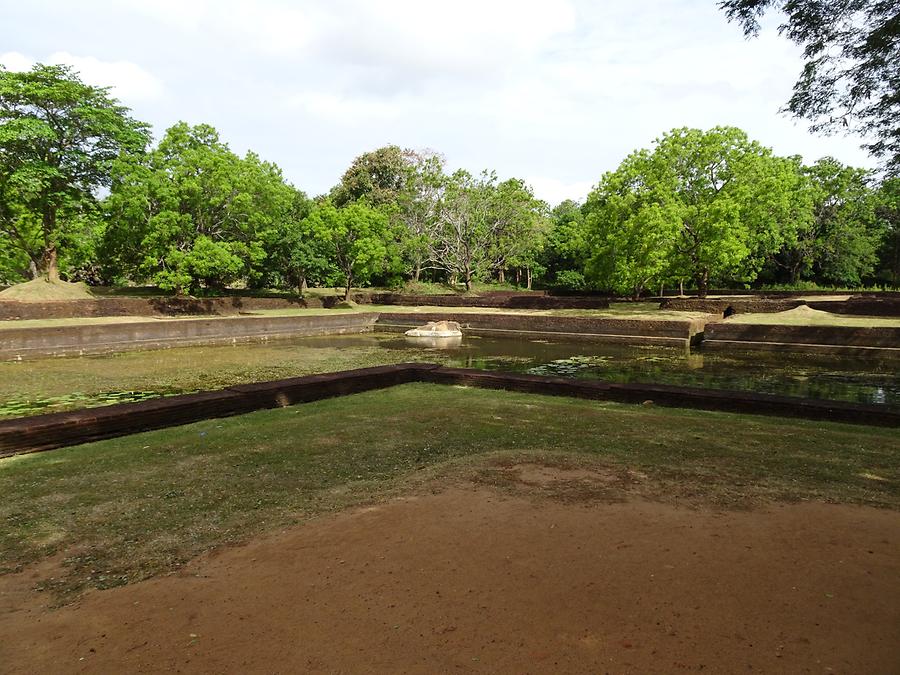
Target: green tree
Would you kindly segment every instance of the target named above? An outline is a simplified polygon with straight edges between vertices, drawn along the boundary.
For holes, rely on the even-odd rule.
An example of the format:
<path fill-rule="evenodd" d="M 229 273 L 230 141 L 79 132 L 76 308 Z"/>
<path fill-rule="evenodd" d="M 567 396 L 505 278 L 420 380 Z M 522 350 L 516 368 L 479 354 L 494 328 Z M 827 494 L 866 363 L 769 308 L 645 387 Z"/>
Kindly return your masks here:
<path fill-rule="evenodd" d="M 444 158 L 432 151 L 403 149 L 393 144 L 359 155 L 344 174 L 340 182 L 331 192 L 331 200 L 338 208 L 356 202 L 363 202 L 380 209 L 390 217 L 396 248 L 403 260 L 405 271 L 413 280 L 418 281 L 423 270 L 436 268 L 429 258 L 430 246 L 436 224 L 437 206 L 443 180 Z"/>
<path fill-rule="evenodd" d="M 549 218 L 550 222 L 546 243 L 541 253 L 540 259 L 542 267 L 546 270 L 546 279 L 553 285 L 570 290 L 583 290 L 586 286 L 584 272 L 589 252 L 586 227 L 581 204 L 573 200 L 565 200 L 551 210 Z"/>
<path fill-rule="evenodd" d="M 142 152 L 148 140 L 147 126 L 129 117 L 129 110 L 109 95 L 108 88 L 87 86 L 70 67 L 37 64 L 29 72 L 10 72 L 0 67 L 0 231 L 8 238 L 7 247 L 18 248 L 30 261 L 30 270 L 51 280 L 58 279 L 60 251 L 72 231 L 93 208 L 98 190 L 109 185 L 112 165 L 122 153 Z"/>
<path fill-rule="evenodd" d="M 449 277 L 452 284 L 461 279 L 468 292 L 474 280 L 486 278 L 499 264 L 508 249 L 505 232 L 514 214 L 503 202 L 495 173 L 484 172 L 478 178 L 463 170 L 459 170 L 445 179 L 441 192 L 436 226 L 432 237 L 430 257 Z"/>
<path fill-rule="evenodd" d="M 863 278 L 871 275 L 877 261 L 877 253 L 881 232 L 876 226 L 873 194 L 868 184 L 870 171 L 843 165 L 834 158 L 822 158 L 804 171 L 810 180 L 812 203 L 812 215 L 805 237 L 809 257 L 803 262 L 817 278 L 826 283 L 853 286 L 861 284 Z M 792 283 L 798 279 L 794 275 Z"/>
<path fill-rule="evenodd" d="M 706 295 L 710 281 L 752 281 L 765 260 L 780 247 L 786 222 L 790 216 L 797 171 L 790 160 L 771 156 L 771 151 L 748 139 L 743 131 L 730 127 L 717 127 L 711 130 L 677 129 L 663 135 L 652 151 L 639 151 L 628 157 L 618 171 L 606 175 L 589 199 L 585 211 L 592 243 L 595 247 L 587 270 L 614 287 L 638 288 L 662 277 L 693 279 L 702 298 Z"/>
<path fill-rule="evenodd" d="M 281 221 L 280 226 L 273 232 L 275 236 L 269 247 L 269 254 L 266 267 L 267 275 L 266 280 L 278 286 L 297 289 L 300 295 L 304 294 L 309 283 L 323 284 L 336 273 L 333 263 L 329 260 L 326 243 L 316 237 L 309 227 L 308 217 L 314 207 L 313 203 L 302 191 L 296 190 L 289 216 Z"/>
<path fill-rule="evenodd" d="M 586 266 L 587 277 L 597 286 L 637 298 L 651 282 L 660 280 L 671 269 L 675 243 L 679 235 L 679 221 L 682 212 L 674 195 L 666 193 L 665 175 L 649 150 L 640 150 L 628 156 L 616 171 L 605 174 L 596 189 L 591 192 L 583 209 L 590 253 Z"/>
<path fill-rule="evenodd" d="M 182 292 L 202 286 L 221 288 L 240 279 L 253 283 L 263 277 L 270 253 L 294 207 L 295 190 L 285 183 L 278 167 L 249 152 L 244 158 L 237 157 L 219 138 L 215 129 L 207 125 L 190 126 L 180 122 L 168 130 L 158 146 L 143 160 L 127 159 L 116 163 L 111 193 L 105 205 L 110 223 L 106 233 L 105 258 L 127 276 L 151 281 L 161 287 Z"/>
<path fill-rule="evenodd" d="M 494 269 L 500 274 L 500 282 L 504 281 L 503 271 L 509 268 L 524 269 L 527 289 L 531 289 L 533 272 L 536 266 L 540 266 L 539 256 L 545 244 L 549 225 L 547 214 L 547 205 L 535 197 L 531 188 L 523 180 L 513 178 L 499 183 L 493 191 L 492 198 L 492 206 L 489 214 L 495 234 L 491 251 Z"/>
<path fill-rule="evenodd" d="M 396 193 L 396 208 L 395 215 L 399 222 L 400 248 L 407 272 L 415 283 L 419 281 L 422 272 L 427 269 L 435 269 L 437 266 L 431 256 L 433 242 L 438 221 L 440 199 L 445 179 L 443 157 L 431 151 L 405 151 L 406 175 L 403 181 L 403 189 Z"/>
<path fill-rule="evenodd" d="M 894 288 L 900 287 L 900 177 L 886 179 L 880 186 L 875 196 L 875 212 L 884 234 L 878 256 L 878 277 L 889 284 Z"/>
<path fill-rule="evenodd" d="M 759 17 L 771 10 L 781 10 L 785 16 L 778 31 L 803 48 L 805 63 L 786 108 L 792 115 L 809 120 L 814 131 L 829 132 L 847 130 L 856 131 L 875 140 L 866 146 L 873 155 L 882 159 L 889 172 L 896 174 L 900 169 L 900 59 L 900 10 L 896 0 L 723 0 L 718 3 L 730 20 L 741 24 L 747 36 L 755 36 L 760 32 Z"/>
<path fill-rule="evenodd" d="M 341 181 L 332 191 L 331 200 L 338 207 L 364 199 L 371 205 L 378 207 L 396 203 L 401 192 L 405 189 L 410 161 L 410 151 L 405 151 L 395 145 L 389 145 L 357 156 L 342 177 Z"/>
<path fill-rule="evenodd" d="M 314 239 L 322 243 L 328 260 L 332 261 L 344 279 L 345 299 L 349 298 L 350 291 L 354 283 L 366 283 L 375 275 L 384 271 L 391 258 L 390 222 L 387 215 L 381 210 L 372 207 L 363 202 L 352 203 L 339 208 L 328 200 L 315 206 L 304 222 L 304 230 Z"/>

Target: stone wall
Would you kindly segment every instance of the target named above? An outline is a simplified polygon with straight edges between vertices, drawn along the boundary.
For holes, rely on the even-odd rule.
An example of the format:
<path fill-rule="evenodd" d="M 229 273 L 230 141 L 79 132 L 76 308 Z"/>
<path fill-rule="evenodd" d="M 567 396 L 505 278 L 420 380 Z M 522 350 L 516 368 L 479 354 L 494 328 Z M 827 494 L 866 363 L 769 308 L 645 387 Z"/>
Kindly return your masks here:
<path fill-rule="evenodd" d="M 785 311 L 805 304 L 814 309 L 839 314 L 891 317 L 900 317 L 900 297 L 852 296 L 846 300 L 804 300 L 797 298 L 751 297 L 711 298 L 666 298 L 660 304 L 661 309 L 681 311 L 702 311 L 722 315 L 728 307 L 735 313 L 769 313 Z"/>
<path fill-rule="evenodd" d="M 163 297 L 138 298 L 134 297 L 99 297 L 94 299 L 57 302 L 29 303 L 6 301 L 0 301 L 0 320 L 71 318 L 119 316 L 226 315 L 232 315 L 264 309 L 320 308 L 324 305 L 321 300 L 313 298 L 264 298 L 231 296 L 212 298 Z"/>
<path fill-rule="evenodd" d="M 890 358 L 900 358 L 900 328 L 884 327 L 806 326 L 794 326 L 734 323 L 726 320 L 707 323 L 702 346 L 703 350 L 741 349 L 771 351 L 790 351 L 857 356 L 869 355 Z"/>
<path fill-rule="evenodd" d="M 511 334 L 552 335 L 636 344 L 647 343 L 680 346 L 685 346 L 695 336 L 702 332 L 705 322 L 701 320 L 644 320 L 603 317 L 567 317 L 515 314 L 472 314 L 447 312 L 443 313 L 380 313 L 375 329 L 390 331 L 403 331 L 430 321 L 450 320 L 458 322 L 465 333 L 486 334 Z"/>
<path fill-rule="evenodd" d="M 647 384 L 624 384 L 442 367 L 432 364 L 401 364 L 237 386 L 217 391 L 169 397 L 82 410 L 0 421 L 0 457 L 59 448 L 207 419 L 223 417 L 414 382 L 424 382 L 509 390 L 537 394 L 779 416 L 893 427 L 900 427 L 900 410 L 874 405 L 815 400 L 741 392 Z"/>
<path fill-rule="evenodd" d="M 778 299 L 772 299 L 756 297 L 736 297 L 732 298 L 671 298 L 663 300 L 660 304 L 660 309 L 675 311 L 688 311 L 707 312 L 713 314 L 723 315 L 727 308 L 731 308 L 734 313 L 770 313 L 790 310 L 806 303 L 802 300 L 794 298 Z"/>
<path fill-rule="evenodd" d="M 397 366 L 376 367 L 238 386 L 215 391 L 158 398 L 145 401 L 0 421 L 0 457 L 14 454 L 46 450 L 151 430 L 170 427 L 206 419 L 230 416 L 267 408 L 280 407 L 391 386 L 417 380 L 419 369 L 432 366 L 413 364 L 404 364 Z"/>
<path fill-rule="evenodd" d="M 374 304 L 408 306 L 470 307 L 513 309 L 604 309 L 609 307 L 609 299 L 605 297 L 575 296 L 550 296 L 540 292 L 525 293 L 519 292 L 493 292 L 482 296 L 436 295 L 426 295 L 418 296 L 387 293 L 383 294 L 356 294 L 351 298 L 356 302 L 364 304 Z"/>
<path fill-rule="evenodd" d="M 374 313 L 356 313 L 336 312 L 332 314 L 314 316 L 256 317 L 151 320 L 119 323 L 0 329 L 0 360 L 22 359 L 62 355 L 76 355 L 138 349 L 149 349 L 200 344 L 211 344 L 330 334 L 371 332 L 378 315 Z"/>

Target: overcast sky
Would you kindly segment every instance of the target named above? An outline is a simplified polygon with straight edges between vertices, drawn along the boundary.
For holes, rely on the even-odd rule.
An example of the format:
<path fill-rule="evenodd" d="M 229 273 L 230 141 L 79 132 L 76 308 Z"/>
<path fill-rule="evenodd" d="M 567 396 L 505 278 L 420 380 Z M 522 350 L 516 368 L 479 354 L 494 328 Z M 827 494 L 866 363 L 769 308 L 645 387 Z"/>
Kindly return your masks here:
<path fill-rule="evenodd" d="M 389 143 L 443 152 L 451 168 L 495 169 L 501 177 L 524 177 L 544 200 L 582 199 L 605 171 L 614 169 L 625 156 L 673 127 L 735 125 L 780 154 L 802 154 L 809 162 L 827 154 L 857 166 L 874 166 L 854 137 L 813 137 L 803 125 L 779 113 L 801 68 L 798 48 L 778 36 L 772 20 L 759 39 L 747 41 L 710 0 L 463 0 L 438 3 L 425 0 L 119 0 L 111 3 L 94 0 L 0 0 L 0 62 L 10 69 L 27 69 L 34 61 L 72 64 L 90 84 L 109 85 L 137 118 L 153 124 L 156 137 L 177 120 L 214 125 L 231 148 L 241 154 L 250 149 L 281 166 L 287 178 L 312 196 L 329 190 L 356 155 Z"/>

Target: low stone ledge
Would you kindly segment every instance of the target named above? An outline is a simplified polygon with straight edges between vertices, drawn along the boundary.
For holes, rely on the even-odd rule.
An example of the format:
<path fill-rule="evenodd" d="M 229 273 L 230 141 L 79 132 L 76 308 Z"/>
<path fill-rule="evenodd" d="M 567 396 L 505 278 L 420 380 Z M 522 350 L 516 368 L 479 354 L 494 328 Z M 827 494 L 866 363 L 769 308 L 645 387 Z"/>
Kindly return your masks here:
<path fill-rule="evenodd" d="M 649 384 L 626 384 L 444 367 L 434 364 L 421 363 L 376 367 L 238 386 L 226 389 L 74 411 L 0 421 L 0 457 L 47 450 L 199 421 L 356 393 L 413 382 L 423 382 L 508 390 L 534 394 L 634 403 L 652 402 L 657 405 L 895 427 L 900 427 L 900 410 L 883 406 L 779 396 L 740 391 L 731 391 Z"/>
<path fill-rule="evenodd" d="M 374 313 L 337 313 L 316 316 L 262 317 L 247 317 L 204 319 L 154 320 L 131 322 L 33 328 L 6 328 L 0 331 L 0 360 L 22 359 L 71 354 L 84 354 L 190 345 L 329 334 L 370 332 L 378 316 Z"/>
<path fill-rule="evenodd" d="M 375 328 L 396 327 L 411 328 L 428 321 L 450 320 L 459 323 L 464 332 L 529 333 L 551 334 L 620 341 L 633 341 L 637 339 L 664 340 L 672 344 L 683 345 L 704 330 L 705 320 L 645 320 L 602 317 L 563 317 L 539 315 L 505 314 L 483 314 L 418 312 L 414 313 L 380 313 Z"/>
<path fill-rule="evenodd" d="M 813 309 L 839 314 L 884 317 L 900 317 L 900 297 L 877 297 L 857 296 L 842 301 L 824 300 L 808 300 L 806 304 Z"/>
<path fill-rule="evenodd" d="M 703 311 L 721 315 L 730 309 L 732 313 L 773 313 L 785 311 L 804 305 L 817 310 L 838 314 L 886 317 L 900 317 L 900 297 L 883 297 L 853 296 L 846 300 L 812 299 L 802 299 L 795 297 L 774 297 L 756 296 L 754 297 L 707 298 L 664 298 L 659 305 L 661 309 L 680 311 Z"/>
<path fill-rule="evenodd" d="M 152 399 L 138 402 L 117 404 L 68 412 L 56 413 L 0 421 L 0 456 L 47 450 L 208 419 L 230 416 L 268 408 L 280 407 L 402 384 L 421 380 L 421 373 L 438 366 L 430 364 L 401 364 L 322 374 L 237 386 L 220 390 Z"/>
<path fill-rule="evenodd" d="M 256 310 L 300 308 L 320 308 L 324 305 L 319 298 L 230 296 L 210 298 L 199 298 L 170 296 L 146 297 L 98 297 L 93 299 L 29 303 L 16 301 L 0 301 L 0 320 L 14 320 L 119 316 L 227 315 L 235 315 Z"/>
<path fill-rule="evenodd" d="M 727 321 L 710 322 L 706 325 L 703 344 L 705 348 L 714 342 L 774 344 L 789 346 L 794 345 L 802 352 L 805 345 L 826 345 L 847 348 L 857 347 L 895 349 L 900 348 L 900 328 L 886 327 L 816 326 L 738 323 Z"/>
<path fill-rule="evenodd" d="M 751 341 L 743 340 L 720 340 L 705 340 L 702 344 L 702 352 L 759 352 L 801 354 L 836 357 L 846 357 L 875 362 L 900 360 L 900 347 L 879 347 L 780 342 Z"/>
<path fill-rule="evenodd" d="M 666 298 L 660 304 L 660 309 L 675 311 L 696 311 L 722 315 L 729 309 L 734 313 L 774 313 L 789 310 L 805 304 L 803 300 L 792 298 L 769 299 L 756 297 L 748 298 Z"/>
<path fill-rule="evenodd" d="M 892 427 L 900 427 L 900 410 L 883 406 L 799 398 L 740 391 L 719 390 L 656 384 L 620 383 L 518 374 L 511 374 L 456 368 L 442 367 L 421 373 L 423 380 L 428 382 L 508 390 L 527 393 L 613 401 L 627 403 L 643 403 L 648 401 L 655 405 L 751 414 L 756 414 Z"/>
<path fill-rule="evenodd" d="M 469 307 L 512 309 L 605 309 L 609 307 L 609 299 L 605 297 L 581 296 L 551 296 L 541 292 L 502 292 L 496 291 L 480 296 L 436 295 L 424 295 L 418 296 L 389 293 L 381 294 L 357 294 L 352 297 L 355 302 L 387 305 L 412 306 Z"/>

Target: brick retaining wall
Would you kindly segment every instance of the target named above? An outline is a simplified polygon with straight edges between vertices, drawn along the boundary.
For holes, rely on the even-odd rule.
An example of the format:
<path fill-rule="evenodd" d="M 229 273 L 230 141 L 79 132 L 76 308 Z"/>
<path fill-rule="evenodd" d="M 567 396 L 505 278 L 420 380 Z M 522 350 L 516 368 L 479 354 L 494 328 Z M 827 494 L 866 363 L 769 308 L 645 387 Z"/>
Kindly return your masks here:
<path fill-rule="evenodd" d="M 322 300 L 314 298 L 277 298 L 232 296 L 211 298 L 163 297 L 144 298 L 132 297 L 99 297 L 95 299 L 28 303 L 13 301 L 0 301 L 0 320 L 15 320 L 120 316 L 142 316 L 203 315 L 235 315 L 245 312 L 266 309 L 323 308 Z"/>
<path fill-rule="evenodd" d="M 314 316 L 256 317 L 153 320 L 135 322 L 24 328 L 5 328 L 0 331 L 0 360 L 22 359 L 58 355 L 81 354 L 202 344 L 227 343 L 285 337 L 368 332 L 372 330 L 378 315 L 374 313 L 356 313 L 336 312 L 332 314 Z"/>
<path fill-rule="evenodd" d="M 479 296 L 441 295 L 408 295 L 391 293 L 375 294 L 355 294 L 350 298 L 359 304 L 373 304 L 407 306 L 469 307 L 512 309 L 605 309 L 609 307 L 609 299 L 605 297 L 577 296 L 549 296 L 542 292 L 492 292 Z"/>
<path fill-rule="evenodd" d="M 703 350 L 745 349 L 750 350 L 810 352 L 859 356 L 870 355 L 894 358 L 900 358 L 900 328 L 883 327 L 813 326 L 794 326 L 734 323 L 726 320 L 707 323 L 702 346 Z"/>
<path fill-rule="evenodd" d="M 794 298 L 741 297 L 727 298 L 666 298 L 660 304 L 661 309 L 681 311 L 702 311 L 721 315 L 728 307 L 736 313 L 769 313 L 786 311 L 805 304 L 813 309 L 839 314 L 887 317 L 900 317 L 900 297 L 880 297 L 858 296 L 843 300 L 805 300 Z"/>
<path fill-rule="evenodd" d="M 648 384 L 622 384 L 531 375 L 523 375 L 444 367 L 433 364 L 402 364 L 236 386 L 220 390 L 82 410 L 0 421 L 0 457 L 59 448 L 207 419 L 230 416 L 261 409 L 278 407 L 414 382 L 471 386 L 539 394 L 634 403 L 651 402 L 655 405 L 801 418 L 893 427 L 900 427 L 900 410 L 881 406 L 730 391 Z"/>
<path fill-rule="evenodd" d="M 267 408 L 280 407 L 417 381 L 419 371 L 434 366 L 414 364 L 391 365 L 237 386 L 215 391 L 167 397 L 87 409 L 0 421 L 0 457 L 20 453 L 47 450 L 150 430 L 170 427 L 206 419 L 230 416 Z"/>
<path fill-rule="evenodd" d="M 376 324 L 376 330 L 399 331 L 422 325 L 429 321 L 449 320 L 458 322 L 465 333 L 484 334 L 511 334 L 552 335 L 612 342 L 644 343 L 662 345 L 684 346 L 703 331 L 705 322 L 701 320 L 644 320 L 601 317 L 567 317 L 514 314 L 474 314 L 449 312 L 443 313 L 381 313 Z"/>

